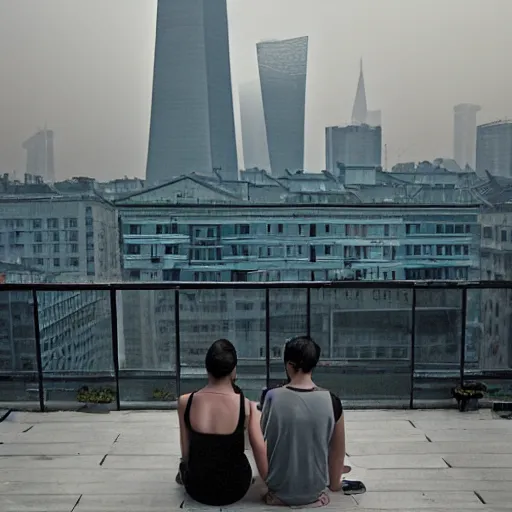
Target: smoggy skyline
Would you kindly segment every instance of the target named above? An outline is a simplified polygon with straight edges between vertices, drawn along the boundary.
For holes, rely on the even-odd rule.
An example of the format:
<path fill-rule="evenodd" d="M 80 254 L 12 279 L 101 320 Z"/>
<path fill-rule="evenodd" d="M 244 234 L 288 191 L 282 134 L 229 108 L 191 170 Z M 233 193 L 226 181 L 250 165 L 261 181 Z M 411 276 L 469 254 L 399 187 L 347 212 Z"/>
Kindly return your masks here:
<path fill-rule="evenodd" d="M 306 110 L 305 168 L 316 172 L 325 167 L 324 127 L 349 122 L 359 73 L 359 59 L 363 58 L 368 109 L 382 109 L 383 144 L 387 144 L 389 166 L 399 161 L 430 159 L 453 154 L 453 106 L 458 103 L 475 103 L 482 106 L 478 123 L 512 117 L 512 72 L 507 59 L 512 43 L 508 22 L 512 15 L 512 3 L 508 0 L 301 0 L 228 0 L 233 91 L 240 165 L 242 161 L 238 96 L 238 84 L 257 79 L 256 42 L 309 35 L 309 53 Z M 144 177 L 148 141 L 157 0 L 0 0 L 0 68 L 3 80 L 0 89 L 0 172 L 16 172 L 21 179 L 26 165 L 22 142 L 46 125 L 55 131 L 55 162 L 57 179 L 86 175 L 105 180 L 128 176 Z"/>

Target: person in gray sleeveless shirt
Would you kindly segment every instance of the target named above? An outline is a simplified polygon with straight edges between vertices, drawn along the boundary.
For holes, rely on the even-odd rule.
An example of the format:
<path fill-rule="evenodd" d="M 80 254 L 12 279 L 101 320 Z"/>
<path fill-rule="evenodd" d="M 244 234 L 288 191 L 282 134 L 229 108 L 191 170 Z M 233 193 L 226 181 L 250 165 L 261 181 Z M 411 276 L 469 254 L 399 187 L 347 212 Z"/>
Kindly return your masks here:
<path fill-rule="evenodd" d="M 312 380 L 312 372 L 320 359 L 320 347 L 310 337 L 302 336 L 291 339 L 286 343 L 284 351 L 284 361 L 289 383 L 282 387 L 271 389 L 267 392 L 262 409 L 261 426 L 267 446 L 268 474 L 266 481 L 268 492 L 264 499 L 268 505 L 302 506 L 307 505 L 319 507 L 329 503 L 328 489 L 339 492 L 342 488 L 342 475 L 350 469 L 344 465 L 345 453 L 345 431 L 342 405 L 338 397 L 326 390 L 317 387 Z"/>

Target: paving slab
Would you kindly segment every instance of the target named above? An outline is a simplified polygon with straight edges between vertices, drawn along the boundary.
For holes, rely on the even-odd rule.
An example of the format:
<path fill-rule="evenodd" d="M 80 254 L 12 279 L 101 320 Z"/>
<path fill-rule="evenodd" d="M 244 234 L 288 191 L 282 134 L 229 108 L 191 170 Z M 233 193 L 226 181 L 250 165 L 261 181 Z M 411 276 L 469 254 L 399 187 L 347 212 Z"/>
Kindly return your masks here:
<path fill-rule="evenodd" d="M 131 442 L 125 441 L 121 436 L 117 442 L 111 446 L 109 453 L 111 455 L 175 455 L 179 456 L 181 453 L 180 443 L 178 438 L 175 442 L 167 443 L 159 443 L 147 442 L 149 443 Z"/>
<path fill-rule="evenodd" d="M 508 507 L 508 510 L 512 509 L 512 492 L 510 489 L 507 491 L 493 491 L 483 490 L 478 492 L 478 493 L 485 503 L 487 505 Z"/>
<path fill-rule="evenodd" d="M 450 454 L 445 457 L 446 462 L 451 466 L 455 468 L 512 468 L 512 454 Z"/>
<path fill-rule="evenodd" d="M 436 508 L 450 510 L 453 508 L 485 510 L 484 505 L 473 492 L 463 492 L 459 491 L 445 492 L 395 492 L 367 492 L 366 494 L 354 496 L 359 506 L 365 509 L 399 510 L 408 509 L 414 510 L 419 509 L 429 509 Z"/>
<path fill-rule="evenodd" d="M 52 456 L 40 455 L 38 456 L 0 456 L 0 469 L 7 469 L 11 470 L 28 468 L 33 469 L 86 469 L 95 468 L 101 464 L 102 456 Z"/>
<path fill-rule="evenodd" d="M 435 455 L 380 455 L 354 456 L 351 454 L 350 460 L 353 466 L 370 469 L 421 469 L 446 468 L 447 466 L 442 457 Z"/>
<path fill-rule="evenodd" d="M 47 455 L 45 456 L 74 455 L 105 455 L 116 445 L 108 444 L 70 443 L 43 443 L 39 444 L 18 442 L 19 443 L 11 443 L 0 445 L 0 456 L 24 456 L 22 455 L 30 456 Z"/>
<path fill-rule="evenodd" d="M 160 469 L 179 468 L 180 455 L 168 456 L 170 455 L 146 455 L 142 456 L 124 455 L 108 455 L 105 459 L 102 466 L 106 469 Z"/>
<path fill-rule="evenodd" d="M 0 495 L 0 512 L 71 512 L 81 495 L 56 495 L 52 496 L 48 495 L 44 496 L 20 495 L 13 496 L 9 495 Z"/>

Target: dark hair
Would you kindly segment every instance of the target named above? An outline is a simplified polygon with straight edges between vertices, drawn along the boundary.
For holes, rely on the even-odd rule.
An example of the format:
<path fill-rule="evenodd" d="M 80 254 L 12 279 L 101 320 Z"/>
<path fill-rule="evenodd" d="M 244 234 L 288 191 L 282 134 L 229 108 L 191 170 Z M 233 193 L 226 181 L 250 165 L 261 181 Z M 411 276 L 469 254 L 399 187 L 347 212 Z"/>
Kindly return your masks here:
<path fill-rule="evenodd" d="M 219 339 L 212 344 L 207 352 L 205 359 L 205 365 L 207 372 L 215 378 L 219 379 L 228 376 L 233 371 L 237 364 L 237 354 L 234 345 L 226 339 Z"/>
<path fill-rule="evenodd" d="M 290 363 L 296 371 L 300 370 L 305 373 L 310 373 L 316 366 L 320 358 L 321 348 L 310 336 L 297 336 L 287 341 L 285 345 L 284 354 L 284 360 L 285 364 Z"/>

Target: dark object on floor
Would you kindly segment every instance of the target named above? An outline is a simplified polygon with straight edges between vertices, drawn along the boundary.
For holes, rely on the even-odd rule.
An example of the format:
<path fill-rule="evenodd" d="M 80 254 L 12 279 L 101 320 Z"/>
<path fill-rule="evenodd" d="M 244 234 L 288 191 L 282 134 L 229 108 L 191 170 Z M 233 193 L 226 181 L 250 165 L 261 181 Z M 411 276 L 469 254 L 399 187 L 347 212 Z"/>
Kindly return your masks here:
<path fill-rule="evenodd" d="M 342 485 L 342 489 L 344 493 L 344 494 L 349 495 L 358 494 L 362 494 L 366 492 L 366 488 L 365 486 L 361 481 L 343 480 Z"/>
<path fill-rule="evenodd" d="M 492 403 L 492 411 L 493 415 L 503 419 L 512 419 L 512 401 L 497 401 Z"/>
<path fill-rule="evenodd" d="M 456 399 L 458 405 L 459 411 L 463 412 L 474 411 L 478 410 L 478 400 L 484 397 L 484 394 L 487 390 L 487 386 L 481 382 L 468 382 L 461 386 L 457 386 L 451 389 L 452 397 Z"/>

